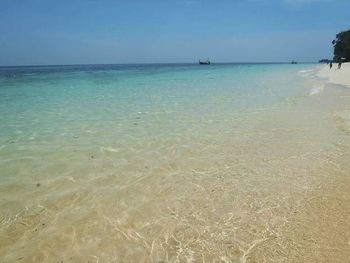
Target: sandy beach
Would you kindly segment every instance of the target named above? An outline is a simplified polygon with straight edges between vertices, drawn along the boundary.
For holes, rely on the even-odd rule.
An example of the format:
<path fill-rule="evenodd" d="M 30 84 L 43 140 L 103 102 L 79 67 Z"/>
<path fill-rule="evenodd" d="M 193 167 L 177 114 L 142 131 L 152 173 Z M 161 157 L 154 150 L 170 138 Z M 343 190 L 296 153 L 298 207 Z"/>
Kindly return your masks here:
<path fill-rule="evenodd" d="M 340 70 L 339 68 L 338 70 L 338 64 L 334 62 L 332 69 L 329 68 L 329 65 L 326 65 L 322 66 L 317 75 L 318 77 L 325 78 L 327 79 L 329 83 L 344 85 L 350 87 L 350 63 L 343 63 Z"/>
<path fill-rule="evenodd" d="M 279 262 L 346 262 L 350 257 L 350 196 L 349 192 L 350 150 L 350 89 L 340 83 L 347 84 L 349 65 L 345 63 L 341 70 L 318 65 L 303 64 L 293 65 L 241 65 L 231 64 L 204 68 L 194 65 L 152 66 L 114 66 L 110 68 L 59 68 L 29 69 L 18 77 L 1 79 L 3 87 L 0 97 L 0 121 L 5 129 L 0 129 L 0 172 L 3 179 L 0 183 L 0 262 L 242 262 Z"/>
<path fill-rule="evenodd" d="M 1 1 L 0 25 L 0 263 L 289 263 L 350 263 L 350 28 L 349 20 L 350 0 L 212 1 L 189 0 L 177 1 L 72 1 L 68 4 L 63 1 L 8 1 Z M 331 59 L 345 63 L 325 64 Z"/>

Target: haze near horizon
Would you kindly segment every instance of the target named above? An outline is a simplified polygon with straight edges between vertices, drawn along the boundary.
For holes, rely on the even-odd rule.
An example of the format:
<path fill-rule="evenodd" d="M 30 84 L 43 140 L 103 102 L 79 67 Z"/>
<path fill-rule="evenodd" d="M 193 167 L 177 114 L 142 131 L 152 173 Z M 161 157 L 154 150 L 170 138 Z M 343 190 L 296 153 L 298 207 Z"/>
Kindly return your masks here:
<path fill-rule="evenodd" d="M 175 1 L 98 1 L 94 0 L 84 1 L 78 0 L 70 2 L 56 1 L 30 0 L 25 2 L 4 0 L 1 2 L 0 19 L 0 66 L 23 65 L 90 64 L 127 63 L 164 63 L 195 62 L 199 59 L 209 57 L 212 61 L 221 62 L 279 62 L 295 60 L 300 61 L 316 61 L 322 58 L 332 58 L 331 42 L 337 32 L 347 29 L 348 25 L 347 12 L 350 8 L 350 3 L 345 1 L 309 0 L 278 0 L 268 1 L 264 0 L 224 1 L 218 2 L 193 0 Z"/>

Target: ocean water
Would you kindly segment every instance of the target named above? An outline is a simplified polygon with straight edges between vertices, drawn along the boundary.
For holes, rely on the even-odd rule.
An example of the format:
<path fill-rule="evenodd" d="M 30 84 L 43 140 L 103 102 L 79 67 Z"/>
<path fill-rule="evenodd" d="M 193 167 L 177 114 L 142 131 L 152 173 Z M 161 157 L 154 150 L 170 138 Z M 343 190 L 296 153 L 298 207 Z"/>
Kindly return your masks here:
<path fill-rule="evenodd" d="M 249 129 L 247 119 L 255 112 L 279 106 L 303 96 L 307 96 L 310 90 L 302 76 L 294 78 L 299 68 L 304 69 L 304 65 L 295 66 L 287 65 L 234 65 L 226 64 L 207 67 L 195 65 L 75 66 L 5 68 L 1 70 L 0 95 L 0 121 L 1 125 L 0 138 L 3 165 L 11 171 L 3 176 L 3 180 L 10 182 L 20 179 L 31 181 L 36 180 L 55 179 L 68 174 L 73 176 L 75 172 L 69 166 L 74 165 L 83 166 L 81 158 L 97 155 L 115 155 L 122 158 L 111 158 L 109 165 L 118 167 L 117 163 L 130 163 L 129 155 L 136 157 L 138 152 L 160 154 L 168 147 L 185 145 L 197 142 L 201 145 L 201 140 L 226 140 L 234 135 L 245 136 L 245 129 Z M 48 173 L 43 167 L 58 165 L 55 177 Z M 151 160 L 147 156 L 140 155 L 143 163 Z M 35 172 L 30 172 L 27 165 L 35 166 Z M 57 164 L 64 160 L 70 163 L 61 166 Z M 132 166 L 141 165 L 139 161 Z"/>
<path fill-rule="evenodd" d="M 323 248 L 330 246 L 311 225 L 306 216 L 305 202 L 311 193 L 322 195 L 317 186 L 331 174 L 344 172 L 347 162 L 343 147 L 347 137 L 343 123 L 336 115 L 346 103 L 333 100 L 340 94 L 347 94 L 345 90 L 336 87 L 332 92 L 326 90 L 324 82 L 313 75 L 317 67 L 312 64 L 215 64 L 208 66 L 185 64 L 103 65 L 0 68 L 0 258 L 5 262 L 129 262 L 297 262 L 304 248 L 305 258 L 310 260 L 322 258 Z M 321 240 L 318 246 L 301 238 L 299 234 L 311 231 L 307 240 Z"/>

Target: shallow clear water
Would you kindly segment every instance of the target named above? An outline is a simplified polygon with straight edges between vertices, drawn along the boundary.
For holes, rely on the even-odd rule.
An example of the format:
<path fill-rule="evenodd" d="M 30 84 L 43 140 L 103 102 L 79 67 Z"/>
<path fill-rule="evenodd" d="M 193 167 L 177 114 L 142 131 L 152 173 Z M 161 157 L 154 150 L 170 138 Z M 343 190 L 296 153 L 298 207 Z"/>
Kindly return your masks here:
<path fill-rule="evenodd" d="M 330 112 L 334 111 L 334 93 L 323 92 L 324 84 L 311 76 L 315 65 L 261 64 L 221 64 L 208 66 L 171 64 L 167 65 L 107 65 L 0 68 L 0 189 L 2 196 L 0 200 L 1 221 L 0 254 L 6 263 L 19 258 L 28 262 L 56 262 L 60 260 L 75 262 L 141 262 L 228 261 L 249 262 L 257 252 L 258 262 L 281 262 L 281 255 L 291 249 L 296 259 L 298 254 L 291 244 L 297 243 L 294 226 L 288 227 L 288 223 L 295 215 L 291 211 L 298 210 L 316 182 L 336 170 L 326 171 L 325 163 L 333 163 L 343 150 L 336 145 L 341 140 L 345 140 Z M 260 244 L 264 245 L 261 250 L 253 251 Z"/>
<path fill-rule="evenodd" d="M 281 103 L 306 95 L 309 91 L 301 77 L 295 78 L 298 67 L 287 65 L 221 65 L 206 67 L 194 65 L 141 65 L 137 66 L 108 66 L 58 67 L 3 69 L 1 74 L 0 105 L 0 122 L 2 127 L 0 133 L 1 152 L 7 160 L 6 165 L 15 169 L 16 176 L 4 175 L 6 180 L 16 180 L 20 177 L 25 180 L 40 179 L 41 176 L 49 176 L 45 171 L 28 174 L 26 170 L 18 165 L 18 161 L 23 158 L 30 163 L 42 162 L 49 157 L 54 166 L 58 153 L 61 158 L 77 158 L 85 154 L 91 154 L 102 149 L 129 150 L 133 147 L 141 151 L 148 147 L 155 151 L 167 144 L 159 143 L 161 137 L 164 141 L 202 139 L 211 137 L 218 138 L 230 135 L 232 127 L 244 125 L 243 121 L 246 115 L 261 108 L 273 107 Z M 156 145 L 149 145 L 153 141 Z"/>

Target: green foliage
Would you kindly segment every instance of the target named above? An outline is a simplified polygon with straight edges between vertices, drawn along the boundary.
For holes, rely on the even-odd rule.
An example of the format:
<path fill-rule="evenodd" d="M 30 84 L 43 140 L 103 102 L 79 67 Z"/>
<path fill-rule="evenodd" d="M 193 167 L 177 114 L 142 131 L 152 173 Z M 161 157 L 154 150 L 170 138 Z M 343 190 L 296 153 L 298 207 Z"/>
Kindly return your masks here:
<path fill-rule="evenodd" d="M 322 59 L 317 62 L 321 63 L 329 63 L 333 60 L 326 59 Z"/>
<path fill-rule="evenodd" d="M 345 58 L 345 62 L 350 62 L 350 30 L 349 30 L 338 33 L 336 36 L 336 39 L 332 41 L 332 43 L 334 46 L 334 61 L 337 61 L 342 58 Z"/>

